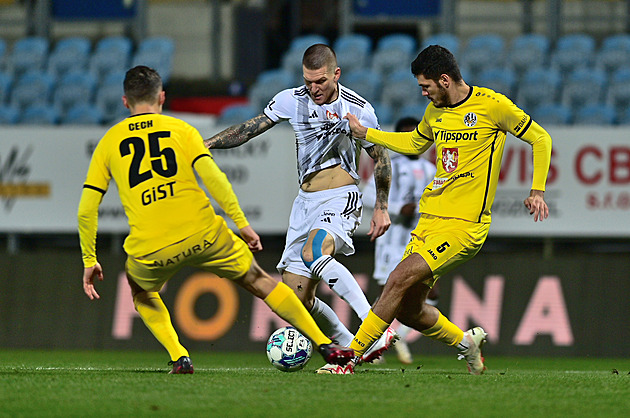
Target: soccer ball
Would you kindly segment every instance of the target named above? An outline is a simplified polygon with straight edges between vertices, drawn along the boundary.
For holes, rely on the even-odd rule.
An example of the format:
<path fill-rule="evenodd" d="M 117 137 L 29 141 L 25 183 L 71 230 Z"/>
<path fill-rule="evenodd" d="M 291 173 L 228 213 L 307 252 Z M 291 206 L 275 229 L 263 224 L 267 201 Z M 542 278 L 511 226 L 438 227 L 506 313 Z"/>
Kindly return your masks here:
<path fill-rule="evenodd" d="M 290 326 L 288 327 L 283 327 L 275 331 L 269 338 L 266 349 L 267 356 L 272 365 L 281 371 L 290 372 L 301 370 L 305 366 L 312 356 L 312 346 L 311 341 L 299 332 L 296 328 Z"/>

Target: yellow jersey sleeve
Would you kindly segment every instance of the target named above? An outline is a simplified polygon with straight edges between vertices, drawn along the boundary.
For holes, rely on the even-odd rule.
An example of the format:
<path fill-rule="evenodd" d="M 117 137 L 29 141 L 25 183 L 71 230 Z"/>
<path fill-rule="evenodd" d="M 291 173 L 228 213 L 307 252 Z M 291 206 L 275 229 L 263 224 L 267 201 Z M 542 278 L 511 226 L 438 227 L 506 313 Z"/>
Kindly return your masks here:
<path fill-rule="evenodd" d="M 98 209 L 103 197 L 103 192 L 89 187 L 84 187 L 81 197 L 78 210 L 78 227 L 80 244 L 83 262 L 85 269 L 95 265 L 97 261 L 96 254 L 96 241 L 98 222 Z"/>
<path fill-rule="evenodd" d="M 434 143 L 431 139 L 421 134 L 417 129 L 412 132 L 386 132 L 371 128 L 368 128 L 366 136 L 366 140 L 373 143 L 378 144 L 402 154 L 411 155 L 420 154 L 426 151 Z"/>

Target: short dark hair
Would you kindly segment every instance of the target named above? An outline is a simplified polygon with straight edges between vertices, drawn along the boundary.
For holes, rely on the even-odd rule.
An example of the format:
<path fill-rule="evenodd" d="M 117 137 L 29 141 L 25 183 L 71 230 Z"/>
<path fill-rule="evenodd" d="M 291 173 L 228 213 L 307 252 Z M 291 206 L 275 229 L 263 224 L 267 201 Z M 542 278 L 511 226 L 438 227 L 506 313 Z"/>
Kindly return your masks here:
<path fill-rule="evenodd" d="M 402 117 L 396 122 L 395 127 L 395 132 L 402 132 L 403 128 L 408 127 L 413 127 L 415 128 L 420 122 L 419 120 L 414 117 Z"/>
<path fill-rule="evenodd" d="M 149 67 L 140 65 L 129 69 L 126 73 L 123 85 L 124 87 L 124 93 L 130 106 L 133 106 L 139 103 L 153 103 L 157 101 L 160 92 L 162 88 L 162 81 L 160 76 L 157 71 Z"/>
<path fill-rule="evenodd" d="M 325 67 L 334 70 L 337 68 L 337 60 L 335 52 L 330 46 L 323 44 L 315 44 L 306 49 L 303 56 L 302 65 L 309 70 L 316 70 Z"/>
<path fill-rule="evenodd" d="M 462 80 L 461 72 L 453 54 L 447 49 L 438 45 L 430 45 L 420 52 L 411 65 L 412 74 L 416 77 L 420 75 L 431 80 L 437 81 L 442 74 L 446 74 L 457 83 Z"/>

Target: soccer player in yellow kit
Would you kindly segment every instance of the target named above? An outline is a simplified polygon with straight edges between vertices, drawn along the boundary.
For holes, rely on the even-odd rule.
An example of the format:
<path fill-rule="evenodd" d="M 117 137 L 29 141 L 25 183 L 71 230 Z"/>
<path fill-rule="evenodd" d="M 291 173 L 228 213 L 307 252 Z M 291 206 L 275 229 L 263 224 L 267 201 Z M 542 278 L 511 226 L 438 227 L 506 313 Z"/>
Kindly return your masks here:
<path fill-rule="evenodd" d="M 226 176 L 217 166 L 197 130 L 181 120 L 161 114 L 165 97 L 160 76 L 154 69 L 138 65 L 128 71 L 125 78 L 123 102 L 132 115 L 112 127 L 99 142 L 92 156 L 78 210 L 78 226 L 84 267 L 83 282 L 84 291 L 90 299 L 100 299 L 94 287 L 94 279 L 103 280 L 103 269 L 97 261 L 95 248 L 99 206 L 112 178 L 116 181 L 121 201 L 128 219 L 130 231 L 123 246 L 127 254 L 126 271 L 136 309 L 146 325 L 170 354 L 173 374 L 193 373 L 193 366 L 187 350 L 181 345 L 171 322 L 169 313 L 158 292 L 171 277 L 185 265 L 194 266 L 232 280 L 267 303 L 274 312 L 297 328 L 311 340 L 327 362 L 346 364 L 353 356 L 352 350 L 335 344 L 323 334 L 290 287 L 275 280 L 258 266 L 251 252 L 263 249 L 259 237 L 249 224 Z M 239 229 L 242 241 L 227 226 L 225 220 L 214 212 L 209 199 L 197 182 L 196 171 L 209 192 Z"/>
<path fill-rule="evenodd" d="M 436 308 L 425 303 L 427 294 L 440 276 L 473 257 L 481 248 L 487 236 L 491 220 L 491 208 L 495 195 L 507 132 L 530 144 L 533 151 L 533 182 L 530 194 L 523 202 L 536 221 L 546 219 L 550 211 L 544 200 L 544 191 L 551 158 L 551 138 L 545 130 L 503 95 L 486 88 L 467 85 L 462 78 L 456 60 L 448 50 L 434 44 L 424 49 L 412 63 L 411 69 L 424 95 L 431 101 L 421 122 L 413 132 L 403 133 L 384 132 L 363 127 L 353 114 L 346 115 L 354 136 L 386 147 L 402 154 L 420 154 L 435 143 L 437 172 L 434 181 L 425 188 L 419 204 L 420 219 L 405 250 L 402 260 L 390 275 L 380 298 L 374 305 L 355 336 L 351 345 L 358 357 L 397 318 L 400 322 L 421 332 L 426 336 L 456 347 L 460 350 L 460 358 L 466 359 L 471 374 L 481 374 L 485 369 L 481 348 L 487 335 L 480 326 L 465 332 L 451 322 Z M 345 374 L 353 373 L 354 361 L 344 368 Z"/>

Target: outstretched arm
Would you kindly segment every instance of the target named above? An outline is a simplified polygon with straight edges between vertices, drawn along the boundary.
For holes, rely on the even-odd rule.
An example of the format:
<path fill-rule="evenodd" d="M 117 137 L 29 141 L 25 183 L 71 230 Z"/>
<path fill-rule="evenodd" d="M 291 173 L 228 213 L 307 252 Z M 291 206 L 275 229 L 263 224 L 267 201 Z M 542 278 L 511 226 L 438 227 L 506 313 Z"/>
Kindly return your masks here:
<path fill-rule="evenodd" d="M 370 229 L 368 233 L 371 237 L 371 242 L 377 238 L 385 233 L 391 224 L 391 222 L 388 211 L 388 199 L 391 180 L 391 164 L 389 154 L 386 149 L 379 145 L 375 145 L 366 149 L 368 155 L 375 161 L 374 175 L 376 190 L 376 199 L 373 217 L 372 217 Z"/>
<path fill-rule="evenodd" d="M 259 135 L 274 126 L 275 124 L 272 120 L 263 113 L 240 124 L 234 125 L 226 129 L 210 138 L 204 140 L 205 146 L 210 149 L 216 148 L 219 149 L 233 148 L 242 145 L 254 137 Z"/>

